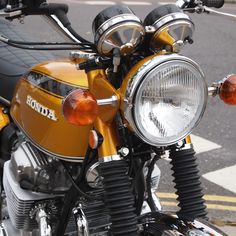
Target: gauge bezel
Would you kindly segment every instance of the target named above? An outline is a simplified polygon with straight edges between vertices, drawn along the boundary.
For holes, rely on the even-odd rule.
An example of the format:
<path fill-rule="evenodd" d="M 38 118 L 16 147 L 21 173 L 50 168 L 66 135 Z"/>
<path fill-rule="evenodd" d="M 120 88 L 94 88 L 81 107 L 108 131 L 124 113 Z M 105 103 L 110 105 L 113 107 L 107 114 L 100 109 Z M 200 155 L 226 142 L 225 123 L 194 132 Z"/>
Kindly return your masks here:
<path fill-rule="evenodd" d="M 149 13 L 144 20 L 145 26 L 147 29 L 151 29 L 150 33 L 153 34 L 149 38 L 149 46 L 152 51 L 157 52 L 163 50 L 176 53 L 182 49 L 186 42 L 192 42 L 191 38 L 195 29 L 194 24 L 190 17 L 174 4 L 163 5 L 158 7 Z"/>
<path fill-rule="evenodd" d="M 159 29 L 168 23 L 178 20 L 185 20 L 191 22 L 193 24 L 192 20 L 191 19 L 187 14 L 180 12 L 173 12 L 175 13 L 171 13 L 164 16 L 159 19 L 158 19 L 151 25 L 157 30 Z"/>
<path fill-rule="evenodd" d="M 118 6 L 113 6 L 106 9 L 99 13 L 95 18 L 93 22 L 94 41 L 97 47 L 99 53 L 107 56 L 111 56 L 114 49 L 119 49 L 121 56 L 126 56 L 133 52 L 136 47 L 141 43 L 144 38 L 145 33 L 145 29 L 140 18 L 135 15 L 132 10 L 126 6 L 120 5 L 116 5 Z M 132 30 L 131 34 L 124 35 L 125 30 Z M 120 40 L 114 40 L 115 36 Z M 132 33 L 135 32 L 136 34 Z"/>
<path fill-rule="evenodd" d="M 127 23 L 131 22 L 140 23 L 141 26 L 142 24 L 142 23 L 140 19 L 136 16 L 134 14 L 130 14 L 126 13 L 125 14 L 121 14 L 113 17 L 104 22 L 96 31 L 95 34 L 95 43 L 97 43 L 100 37 L 107 31 L 112 28 L 116 26 L 116 27 L 121 23 Z"/>
<path fill-rule="evenodd" d="M 113 48 L 119 48 L 121 55 L 125 56 L 130 54 L 138 45 L 143 39 L 143 38 L 145 34 L 145 30 L 141 22 L 135 21 L 134 19 L 139 20 L 137 19 L 140 19 L 133 15 L 129 15 L 125 14 L 126 16 L 124 17 L 126 17 L 125 21 L 122 21 L 122 16 L 116 17 L 121 19 L 117 19 L 116 20 L 114 16 L 114 21 L 119 22 L 115 24 L 113 26 L 111 22 L 105 22 L 104 26 L 99 28 L 97 33 L 95 35 L 95 43 L 99 52 L 104 55 L 111 55 L 112 51 L 103 46 L 108 40 L 107 39 L 112 32 L 116 32 L 117 31 L 121 28 L 127 27 L 128 28 L 136 29 L 136 31 L 140 33 L 140 38 L 136 40 L 135 44 L 128 43 L 123 45 L 119 47 L 118 46 Z M 107 25 L 112 25 L 110 26 Z M 126 49 L 124 48 L 127 47 Z"/>

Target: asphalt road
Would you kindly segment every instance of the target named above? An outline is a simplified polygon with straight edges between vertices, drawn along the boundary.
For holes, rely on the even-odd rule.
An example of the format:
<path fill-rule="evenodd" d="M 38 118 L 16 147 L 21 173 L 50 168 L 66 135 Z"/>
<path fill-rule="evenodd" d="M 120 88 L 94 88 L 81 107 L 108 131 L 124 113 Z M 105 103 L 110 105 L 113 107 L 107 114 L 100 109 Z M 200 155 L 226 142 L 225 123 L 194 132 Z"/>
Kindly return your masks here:
<path fill-rule="evenodd" d="M 229 20 L 218 16 L 204 15 L 195 14 L 191 16 L 195 24 L 194 44 L 186 46 L 181 53 L 194 59 L 201 67 L 205 73 L 209 85 L 214 81 L 218 81 L 228 74 L 236 73 L 236 44 L 236 21 Z M 198 158 L 200 173 L 204 174 L 227 167 L 236 165 L 236 107 L 224 105 L 218 98 L 209 98 L 207 109 L 199 126 L 195 129 L 194 134 L 218 144 L 222 146 L 220 149 L 216 149 L 210 152 L 206 152 L 198 154 Z M 208 195 L 226 196 L 229 197 L 222 200 L 222 198 L 211 199 L 207 202 L 214 207 L 208 211 L 210 218 L 222 219 L 228 221 L 236 222 L 236 193 L 209 181 L 203 177 L 203 184 L 204 192 Z M 106 4 L 97 5 L 96 2 L 102 2 L 98 0 L 93 4 L 86 4 L 86 1 L 68 0 L 67 2 L 70 6 L 69 16 L 74 26 L 81 35 L 90 40 L 93 40 L 91 25 L 96 14 L 106 7 Z M 38 39 L 56 40 L 60 38 L 50 30 L 44 22 L 37 17 L 26 17 L 24 26 L 20 26 L 28 29 L 32 35 L 38 35 Z M 162 172 L 160 191 L 165 193 L 167 192 L 172 193 L 175 191 L 171 182 L 171 177 L 170 164 L 165 160 L 159 162 Z M 148 1 L 151 5 L 132 5 L 131 7 L 142 20 L 154 7 L 158 6 L 157 1 Z M 163 199 L 166 204 L 166 209 L 172 209 L 173 195 L 169 198 L 165 194 Z M 226 5 L 222 10 L 236 14 L 236 5 Z M 234 173 L 232 173 L 232 185 L 235 184 Z M 220 210 L 216 207 L 220 205 L 224 206 Z"/>

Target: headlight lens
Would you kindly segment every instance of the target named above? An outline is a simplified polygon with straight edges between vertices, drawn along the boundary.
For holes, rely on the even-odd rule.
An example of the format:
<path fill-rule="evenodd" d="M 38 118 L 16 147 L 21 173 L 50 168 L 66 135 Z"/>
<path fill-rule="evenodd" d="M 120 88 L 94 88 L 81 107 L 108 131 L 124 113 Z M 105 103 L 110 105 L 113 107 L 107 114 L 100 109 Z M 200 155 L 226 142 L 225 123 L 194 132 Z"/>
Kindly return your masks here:
<path fill-rule="evenodd" d="M 155 146 L 163 146 L 176 143 L 190 133 L 197 124 L 202 116 L 205 109 L 207 97 L 207 87 L 204 78 L 204 76 L 198 65 L 188 58 L 176 55 L 170 55 L 168 56 L 158 56 L 144 64 L 131 81 L 128 87 L 125 100 L 127 104 L 125 111 L 125 115 L 131 126 L 144 141 Z M 131 99 L 127 97 L 129 95 Z"/>

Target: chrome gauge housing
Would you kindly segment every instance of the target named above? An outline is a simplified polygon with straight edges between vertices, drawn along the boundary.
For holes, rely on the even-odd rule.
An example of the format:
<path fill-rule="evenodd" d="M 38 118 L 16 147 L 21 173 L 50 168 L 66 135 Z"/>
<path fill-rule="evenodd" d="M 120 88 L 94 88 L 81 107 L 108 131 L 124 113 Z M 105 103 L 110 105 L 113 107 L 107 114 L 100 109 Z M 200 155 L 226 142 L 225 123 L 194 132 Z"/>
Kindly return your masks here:
<path fill-rule="evenodd" d="M 186 42 L 192 42 L 192 37 L 194 30 L 194 25 L 192 21 L 188 15 L 183 12 L 180 8 L 173 4 L 167 4 L 169 5 L 164 5 L 157 8 L 148 14 L 144 21 L 147 31 L 151 31 L 151 35 L 149 45 L 151 50 L 155 52 L 159 51 L 164 50 L 171 52 L 179 52 L 182 48 Z"/>
<path fill-rule="evenodd" d="M 189 58 L 175 54 L 156 56 L 141 65 L 134 75 L 129 75 L 128 86 L 125 82 L 120 89 L 124 91 L 123 110 L 124 117 L 127 121 L 131 129 L 144 141 L 154 146 L 167 146 L 178 142 L 188 135 L 199 122 L 205 110 L 207 99 L 207 87 L 203 73 L 197 64 Z"/>
<path fill-rule="evenodd" d="M 134 49 L 139 45 L 143 38 L 145 33 L 144 27 L 140 19 L 126 6 L 118 5 L 107 8 L 100 13 L 94 18 L 92 29 L 93 27 L 94 39 L 96 46 L 97 44 L 97 49 L 99 53 L 107 56 L 112 55 L 114 49 L 119 49 L 122 56 L 126 56 L 133 52 Z"/>

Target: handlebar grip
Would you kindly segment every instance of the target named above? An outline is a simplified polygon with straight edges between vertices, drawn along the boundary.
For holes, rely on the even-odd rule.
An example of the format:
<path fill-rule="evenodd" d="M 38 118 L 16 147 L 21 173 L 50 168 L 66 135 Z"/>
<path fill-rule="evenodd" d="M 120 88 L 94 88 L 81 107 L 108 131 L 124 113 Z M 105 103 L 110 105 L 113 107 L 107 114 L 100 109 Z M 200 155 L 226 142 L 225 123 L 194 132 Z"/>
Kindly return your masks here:
<path fill-rule="evenodd" d="M 59 11 L 61 11 L 65 13 L 65 14 L 68 13 L 68 6 L 67 4 L 55 3 L 50 3 L 48 4 L 49 14 L 54 14 L 58 12 Z"/>
<path fill-rule="evenodd" d="M 224 0 L 202 0 L 204 6 L 217 8 L 221 8 L 224 4 Z"/>
<path fill-rule="evenodd" d="M 0 9 L 4 9 L 5 8 L 7 4 L 7 0 L 0 0 Z"/>
<path fill-rule="evenodd" d="M 44 3 L 38 6 L 35 6 L 31 7 L 31 6 L 25 9 L 24 10 L 26 14 L 31 15 L 49 15 L 56 14 L 58 12 L 62 12 L 66 14 L 68 11 L 68 6 L 67 4 L 53 3 Z"/>
<path fill-rule="evenodd" d="M 22 10 L 25 15 L 55 15 L 61 20 L 62 24 L 66 27 L 70 26 L 71 24 L 67 17 L 68 7 L 68 5 L 67 4 L 57 3 L 48 3 L 44 2 L 38 6 L 36 5 L 24 8 Z"/>

